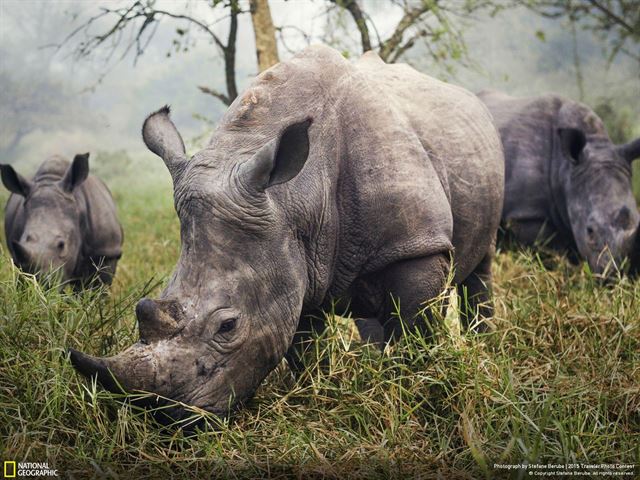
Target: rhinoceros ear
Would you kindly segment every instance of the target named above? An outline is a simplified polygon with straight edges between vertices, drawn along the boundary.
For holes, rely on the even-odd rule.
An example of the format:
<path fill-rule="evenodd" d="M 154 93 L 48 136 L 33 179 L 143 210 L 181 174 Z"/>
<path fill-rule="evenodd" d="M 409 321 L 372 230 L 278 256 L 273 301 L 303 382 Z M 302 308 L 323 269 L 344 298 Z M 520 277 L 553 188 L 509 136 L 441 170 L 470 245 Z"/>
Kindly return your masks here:
<path fill-rule="evenodd" d="M 295 177 L 302 169 L 308 157 L 310 148 L 308 130 L 313 120 L 307 119 L 301 122 L 290 125 L 276 138 L 265 145 L 248 161 L 241 166 L 240 172 L 246 184 L 260 191 L 272 186 L 284 183 Z"/>
<path fill-rule="evenodd" d="M 85 181 L 89 174 L 89 153 L 77 154 L 74 158 L 70 166 L 61 181 L 62 186 L 66 191 L 71 192 Z"/>
<path fill-rule="evenodd" d="M 16 172 L 11 165 L 5 164 L 0 164 L 0 170 L 2 181 L 5 187 L 11 192 L 24 197 L 27 197 L 32 187 L 32 183 Z"/>
<path fill-rule="evenodd" d="M 621 156 L 630 163 L 634 160 L 640 157 L 640 137 L 628 143 L 623 145 L 619 145 L 617 148 L 619 155 Z"/>
<path fill-rule="evenodd" d="M 159 110 L 149 115 L 144 122 L 142 129 L 142 133 L 143 139 L 147 147 L 154 153 L 162 158 L 166 165 L 174 181 L 179 177 L 186 163 L 186 155 L 185 146 L 181 136 L 173 123 L 170 119 L 170 109 L 168 105 L 163 107 Z"/>
<path fill-rule="evenodd" d="M 587 142 L 586 136 L 582 130 L 573 128 L 559 128 L 558 133 L 562 150 L 571 160 L 576 165 L 579 161 L 580 156 Z"/>

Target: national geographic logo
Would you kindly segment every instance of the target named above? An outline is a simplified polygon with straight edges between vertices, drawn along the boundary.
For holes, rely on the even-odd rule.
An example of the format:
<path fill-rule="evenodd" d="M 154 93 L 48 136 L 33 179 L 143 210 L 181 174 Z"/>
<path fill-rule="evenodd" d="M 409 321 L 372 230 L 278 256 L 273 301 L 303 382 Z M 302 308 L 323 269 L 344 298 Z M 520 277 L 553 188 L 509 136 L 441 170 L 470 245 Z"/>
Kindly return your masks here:
<path fill-rule="evenodd" d="M 58 470 L 56 469 L 50 468 L 48 462 L 26 462 L 4 461 L 3 472 L 4 478 L 31 477 L 58 477 Z"/>
<path fill-rule="evenodd" d="M 14 461 L 5 461 L 4 464 L 4 468 L 3 472 L 4 478 L 15 478 L 16 476 L 16 462 Z"/>

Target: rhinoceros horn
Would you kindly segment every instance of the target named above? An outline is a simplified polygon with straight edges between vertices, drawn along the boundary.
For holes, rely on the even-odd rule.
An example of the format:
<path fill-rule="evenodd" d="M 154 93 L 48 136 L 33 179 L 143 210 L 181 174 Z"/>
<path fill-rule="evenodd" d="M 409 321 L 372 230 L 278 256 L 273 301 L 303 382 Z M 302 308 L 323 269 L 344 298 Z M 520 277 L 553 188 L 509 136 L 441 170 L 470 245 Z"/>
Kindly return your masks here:
<path fill-rule="evenodd" d="M 28 264 L 33 261 L 33 256 L 25 246 L 18 241 L 14 240 L 11 243 L 14 252 L 19 263 L 24 265 Z"/>
<path fill-rule="evenodd" d="M 122 388 L 116 378 L 109 365 L 110 361 L 88 355 L 71 348 L 68 351 L 72 365 L 83 375 L 90 378 L 95 377 L 100 384 L 109 391 L 116 392 L 122 392 Z"/>
<path fill-rule="evenodd" d="M 156 366 L 154 358 L 158 352 L 156 348 L 158 341 L 168 338 L 176 331 L 178 322 L 182 316 L 174 302 L 141 299 L 136 308 L 136 312 L 140 334 L 140 341 L 119 354 L 111 357 L 101 358 L 88 355 L 73 349 L 69 349 L 70 360 L 75 368 L 86 377 L 95 378 L 108 390 L 117 393 L 137 391 L 148 391 L 156 387 L 154 383 Z"/>

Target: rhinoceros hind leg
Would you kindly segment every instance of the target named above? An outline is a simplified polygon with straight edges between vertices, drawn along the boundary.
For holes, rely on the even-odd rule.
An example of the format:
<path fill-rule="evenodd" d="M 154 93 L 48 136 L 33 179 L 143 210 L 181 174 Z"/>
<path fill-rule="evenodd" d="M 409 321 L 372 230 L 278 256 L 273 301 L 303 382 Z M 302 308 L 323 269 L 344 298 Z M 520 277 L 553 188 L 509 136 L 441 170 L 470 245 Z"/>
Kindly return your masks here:
<path fill-rule="evenodd" d="M 457 286 L 460 320 L 463 328 L 466 332 L 470 328 L 476 332 L 486 332 L 488 328 L 487 322 L 482 321 L 493 316 L 493 305 L 491 299 L 492 278 L 491 265 L 494 254 L 493 247 L 485 256 L 471 274 Z"/>

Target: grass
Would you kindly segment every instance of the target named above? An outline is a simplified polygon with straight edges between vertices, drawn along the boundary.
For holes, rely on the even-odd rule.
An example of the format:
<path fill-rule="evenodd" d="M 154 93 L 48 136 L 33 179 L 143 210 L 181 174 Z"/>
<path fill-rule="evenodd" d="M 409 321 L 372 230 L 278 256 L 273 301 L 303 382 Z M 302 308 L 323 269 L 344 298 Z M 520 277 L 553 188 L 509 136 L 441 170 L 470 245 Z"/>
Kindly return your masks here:
<path fill-rule="evenodd" d="M 64 356 L 66 346 L 101 355 L 115 353 L 138 339 L 133 307 L 141 296 L 158 294 L 176 262 L 179 247 L 178 230 L 169 185 L 155 186 L 149 181 L 147 186 L 114 190 L 126 234 L 124 254 L 110 295 L 89 292 L 81 296 L 47 289 L 13 269 L 5 249 L 0 256 L 0 459 L 39 462 L 47 460 L 67 478 L 224 478 L 228 477 L 335 478 L 463 478 L 526 477 L 526 471 L 495 471 L 493 463 L 640 463 L 640 283 L 623 279 L 611 287 L 600 287 L 587 271 L 554 257 L 549 270 L 537 256 L 525 253 L 500 253 L 495 263 L 495 330 L 483 336 L 461 335 L 451 315 L 437 327 L 431 343 L 413 335 L 383 353 L 361 344 L 349 320 L 336 316 L 310 356 L 307 371 L 295 379 L 283 363 L 267 378 L 249 407 L 223 423 L 205 414 L 209 429 L 192 431 L 161 428 L 146 415 L 79 377 Z"/>

